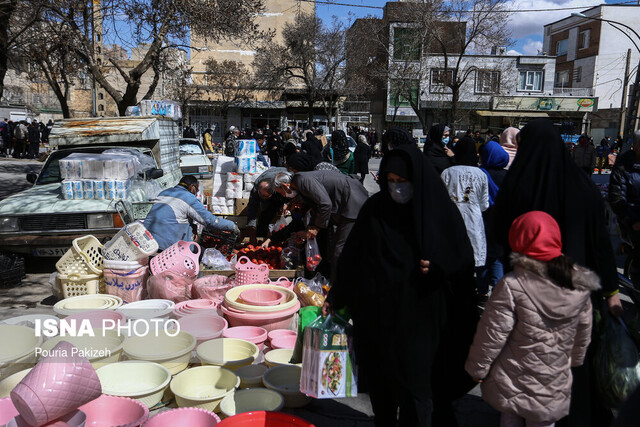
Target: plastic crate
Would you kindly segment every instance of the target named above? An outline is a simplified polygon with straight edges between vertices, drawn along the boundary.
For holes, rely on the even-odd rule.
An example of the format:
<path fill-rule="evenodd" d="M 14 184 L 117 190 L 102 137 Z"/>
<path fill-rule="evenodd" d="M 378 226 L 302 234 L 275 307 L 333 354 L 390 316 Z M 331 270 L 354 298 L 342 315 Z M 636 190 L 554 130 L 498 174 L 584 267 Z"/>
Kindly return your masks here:
<path fill-rule="evenodd" d="M 0 288 L 8 288 L 15 287 L 21 284 L 22 279 L 25 277 L 25 264 L 23 258 L 15 257 L 8 257 L 2 256 L 0 259 Z M 8 262 L 5 258 L 9 258 Z"/>
<path fill-rule="evenodd" d="M 95 274 L 83 275 L 72 275 L 58 274 L 57 279 L 58 283 L 58 287 L 62 292 L 64 298 L 76 296 L 101 293 L 105 293 L 103 277 Z"/>
<path fill-rule="evenodd" d="M 212 248 L 219 250 L 223 255 L 228 256 L 232 255 L 238 235 L 232 232 L 216 230 L 212 231 L 204 229 L 200 235 L 198 241 L 200 245 L 203 249 Z"/>
<path fill-rule="evenodd" d="M 100 275 L 103 269 L 102 245 L 99 243 L 98 239 L 91 235 L 74 240 L 71 247 L 61 258 L 56 264 L 57 271 L 65 276 L 74 275 L 84 276 L 93 274 Z"/>

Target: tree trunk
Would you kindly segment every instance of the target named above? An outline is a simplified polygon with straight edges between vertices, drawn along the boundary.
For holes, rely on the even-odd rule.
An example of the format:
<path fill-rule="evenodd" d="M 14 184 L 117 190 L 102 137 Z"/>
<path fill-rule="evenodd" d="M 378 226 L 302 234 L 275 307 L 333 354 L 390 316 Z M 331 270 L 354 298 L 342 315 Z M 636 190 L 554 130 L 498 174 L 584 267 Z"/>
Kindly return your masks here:
<path fill-rule="evenodd" d="M 456 85 L 456 86 L 451 87 L 452 91 L 452 98 L 451 102 L 449 126 L 451 128 L 450 133 L 452 136 L 455 135 L 455 123 L 458 112 L 458 104 L 460 93 L 460 87 Z"/>
<path fill-rule="evenodd" d="M 308 126 L 309 128 L 313 127 L 314 109 L 314 100 L 312 95 L 308 94 L 307 98 L 308 108 Z"/>
<path fill-rule="evenodd" d="M 127 85 L 127 87 L 121 101 L 117 103 L 118 110 L 119 116 L 124 116 L 126 112 L 127 107 L 131 106 L 135 106 L 137 103 L 137 95 L 141 82 L 141 77 L 138 77 L 138 79 L 133 81 Z"/>
<path fill-rule="evenodd" d="M 4 79 L 7 72 L 7 67 L 9 47 L 9 41 L 8 32 L 10 19 L 17 6 L 17 0 L 11 0 L 0 3 L 0 99 L 2 99 L 4 87 Z"/>

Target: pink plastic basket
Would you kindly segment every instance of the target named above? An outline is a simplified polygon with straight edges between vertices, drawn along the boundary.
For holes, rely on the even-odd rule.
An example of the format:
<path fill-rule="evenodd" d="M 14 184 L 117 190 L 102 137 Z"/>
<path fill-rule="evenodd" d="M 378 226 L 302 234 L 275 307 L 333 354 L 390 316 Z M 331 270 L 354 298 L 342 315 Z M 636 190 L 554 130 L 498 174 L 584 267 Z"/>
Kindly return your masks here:
<path fill-rule="evenodd" d="M 235 284 L 237 286 L 249 284 L 265 284 L 269 283 L 269 270 L 268 265 L 264 264 L 259 265 L 251 262 L 249 258 L 244 256 L 239 258 L 235 266 L 236 275 Z"/>
<path fill-rule="evenodd" d="M 165 250 L 150 261 L 151 274 L 156 275 L 168 271 L 194 278 L 199 274 L 199 257 L 201 250 L 200 246 L 194 242 L 179 241 Z"/>
<path fill-rule="evenodd" d="M 283 287 L 290 290 L 293 290 L 293 282 L 291 281 L 286 277 L 281 277 L 273 281 L 271 279 L 270 284 Z"/>
<path fill-rule="evenodd" d="M 104 280 L 108 294 L 119 296 L 126 303 L 142 300 L 148 276 L 148 266 L 143 267 L 130 271 L 122 270 L 104 269 Z"/>

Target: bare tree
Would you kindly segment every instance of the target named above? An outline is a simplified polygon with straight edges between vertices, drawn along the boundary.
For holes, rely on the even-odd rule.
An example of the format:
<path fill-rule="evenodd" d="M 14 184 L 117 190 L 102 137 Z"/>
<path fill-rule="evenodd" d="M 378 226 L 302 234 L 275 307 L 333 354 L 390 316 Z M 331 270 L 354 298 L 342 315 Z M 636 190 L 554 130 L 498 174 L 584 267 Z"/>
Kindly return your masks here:
<path fill-rule="evenodd" d="M 254 98 L 254 88 L 252 74 L 242 62 L 227 60 L 220 62 L 213 59 L 209 59 L 205 62 L 206 68 L 204 76 L 204 87 L 206 91 L 213 99 L 223 116 L 227 114 L 229 107 L 246 102 Z"/>
<path fill-rule="evenodd" d="M 320 101 L 327 118 L 330 129 L 333 118 L 333 113 L 336 109 L 340 96 L 345 90 L 346 31 L 345 25 L 334 16 L 331 27 L 321 27 L 319 32 L 316 36 L 316 47 L 317 53 L 316 74 L 317 84 L 320 94 Z"/>
<path fill-rule="evenodd" d="M 193 68 L 184 64 L 176 68 L 167 71 L 167 92 L 170 98 L 175 101 L 180 103 L 183 115 L 184 121 L 189 122 L 189 103 L 201 95 L 204 91 L 203 87 L 194 83 L 193 78 Z"/>
<path fill-rule="evenodd" d="M 49 21 L 60 21 L 68 28 L 68 37 L 77 41 L 74 51 L 98 84 L 114 99 L 120 115 L 124 115 L 127 107 L 136 104 L 143 74 L 160 63 L 162 50 L 168 47 L 189 46 L 191 32 L 203 39 L 217 41 L 228 38 L 241 38 L 248 41 L 260 38 L 261 33 L 254 22 L 256 17 L 263 9 L 263 0 L 227 0 L 223 2 L 207 0 L 30 0 L 44 9 L 44 18 Z M 100 32 L 106 38 L 119 41 L 125 45 L 139 46 L 144 43 L 145 50 L 139 63 L 131 69 L 124 69 L 115 58 L 104 55 L 105 61 L 115 68 L 125 87 L 123 92 L 107 78 L 108 68 L 102 62 L 103 53 L 96 51 L 96 37 Z"/>

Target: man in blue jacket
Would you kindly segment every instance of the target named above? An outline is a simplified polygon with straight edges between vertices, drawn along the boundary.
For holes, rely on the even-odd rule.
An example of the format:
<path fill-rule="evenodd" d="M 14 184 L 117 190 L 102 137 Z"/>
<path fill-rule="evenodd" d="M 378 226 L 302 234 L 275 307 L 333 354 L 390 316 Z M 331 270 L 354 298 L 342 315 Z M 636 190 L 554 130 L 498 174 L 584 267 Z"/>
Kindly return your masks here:
<path fill-rule="evenodd" d="M 191 225 L 194 221 L 209 229 L 214 229 L 239 233 L 237 226 L 231 221 L 219 218 L 210 213 L 202 203 L 196 197 L 199 188 L 197 179 L 192 176 L 184 176 L 176 187 L 166 189 L 159 194 L 157 200 L 145 220 L 143 224 L 158 242 L 160 250 L 164 250 L 180 240 L 191 241 L 193 234 Z"/>

